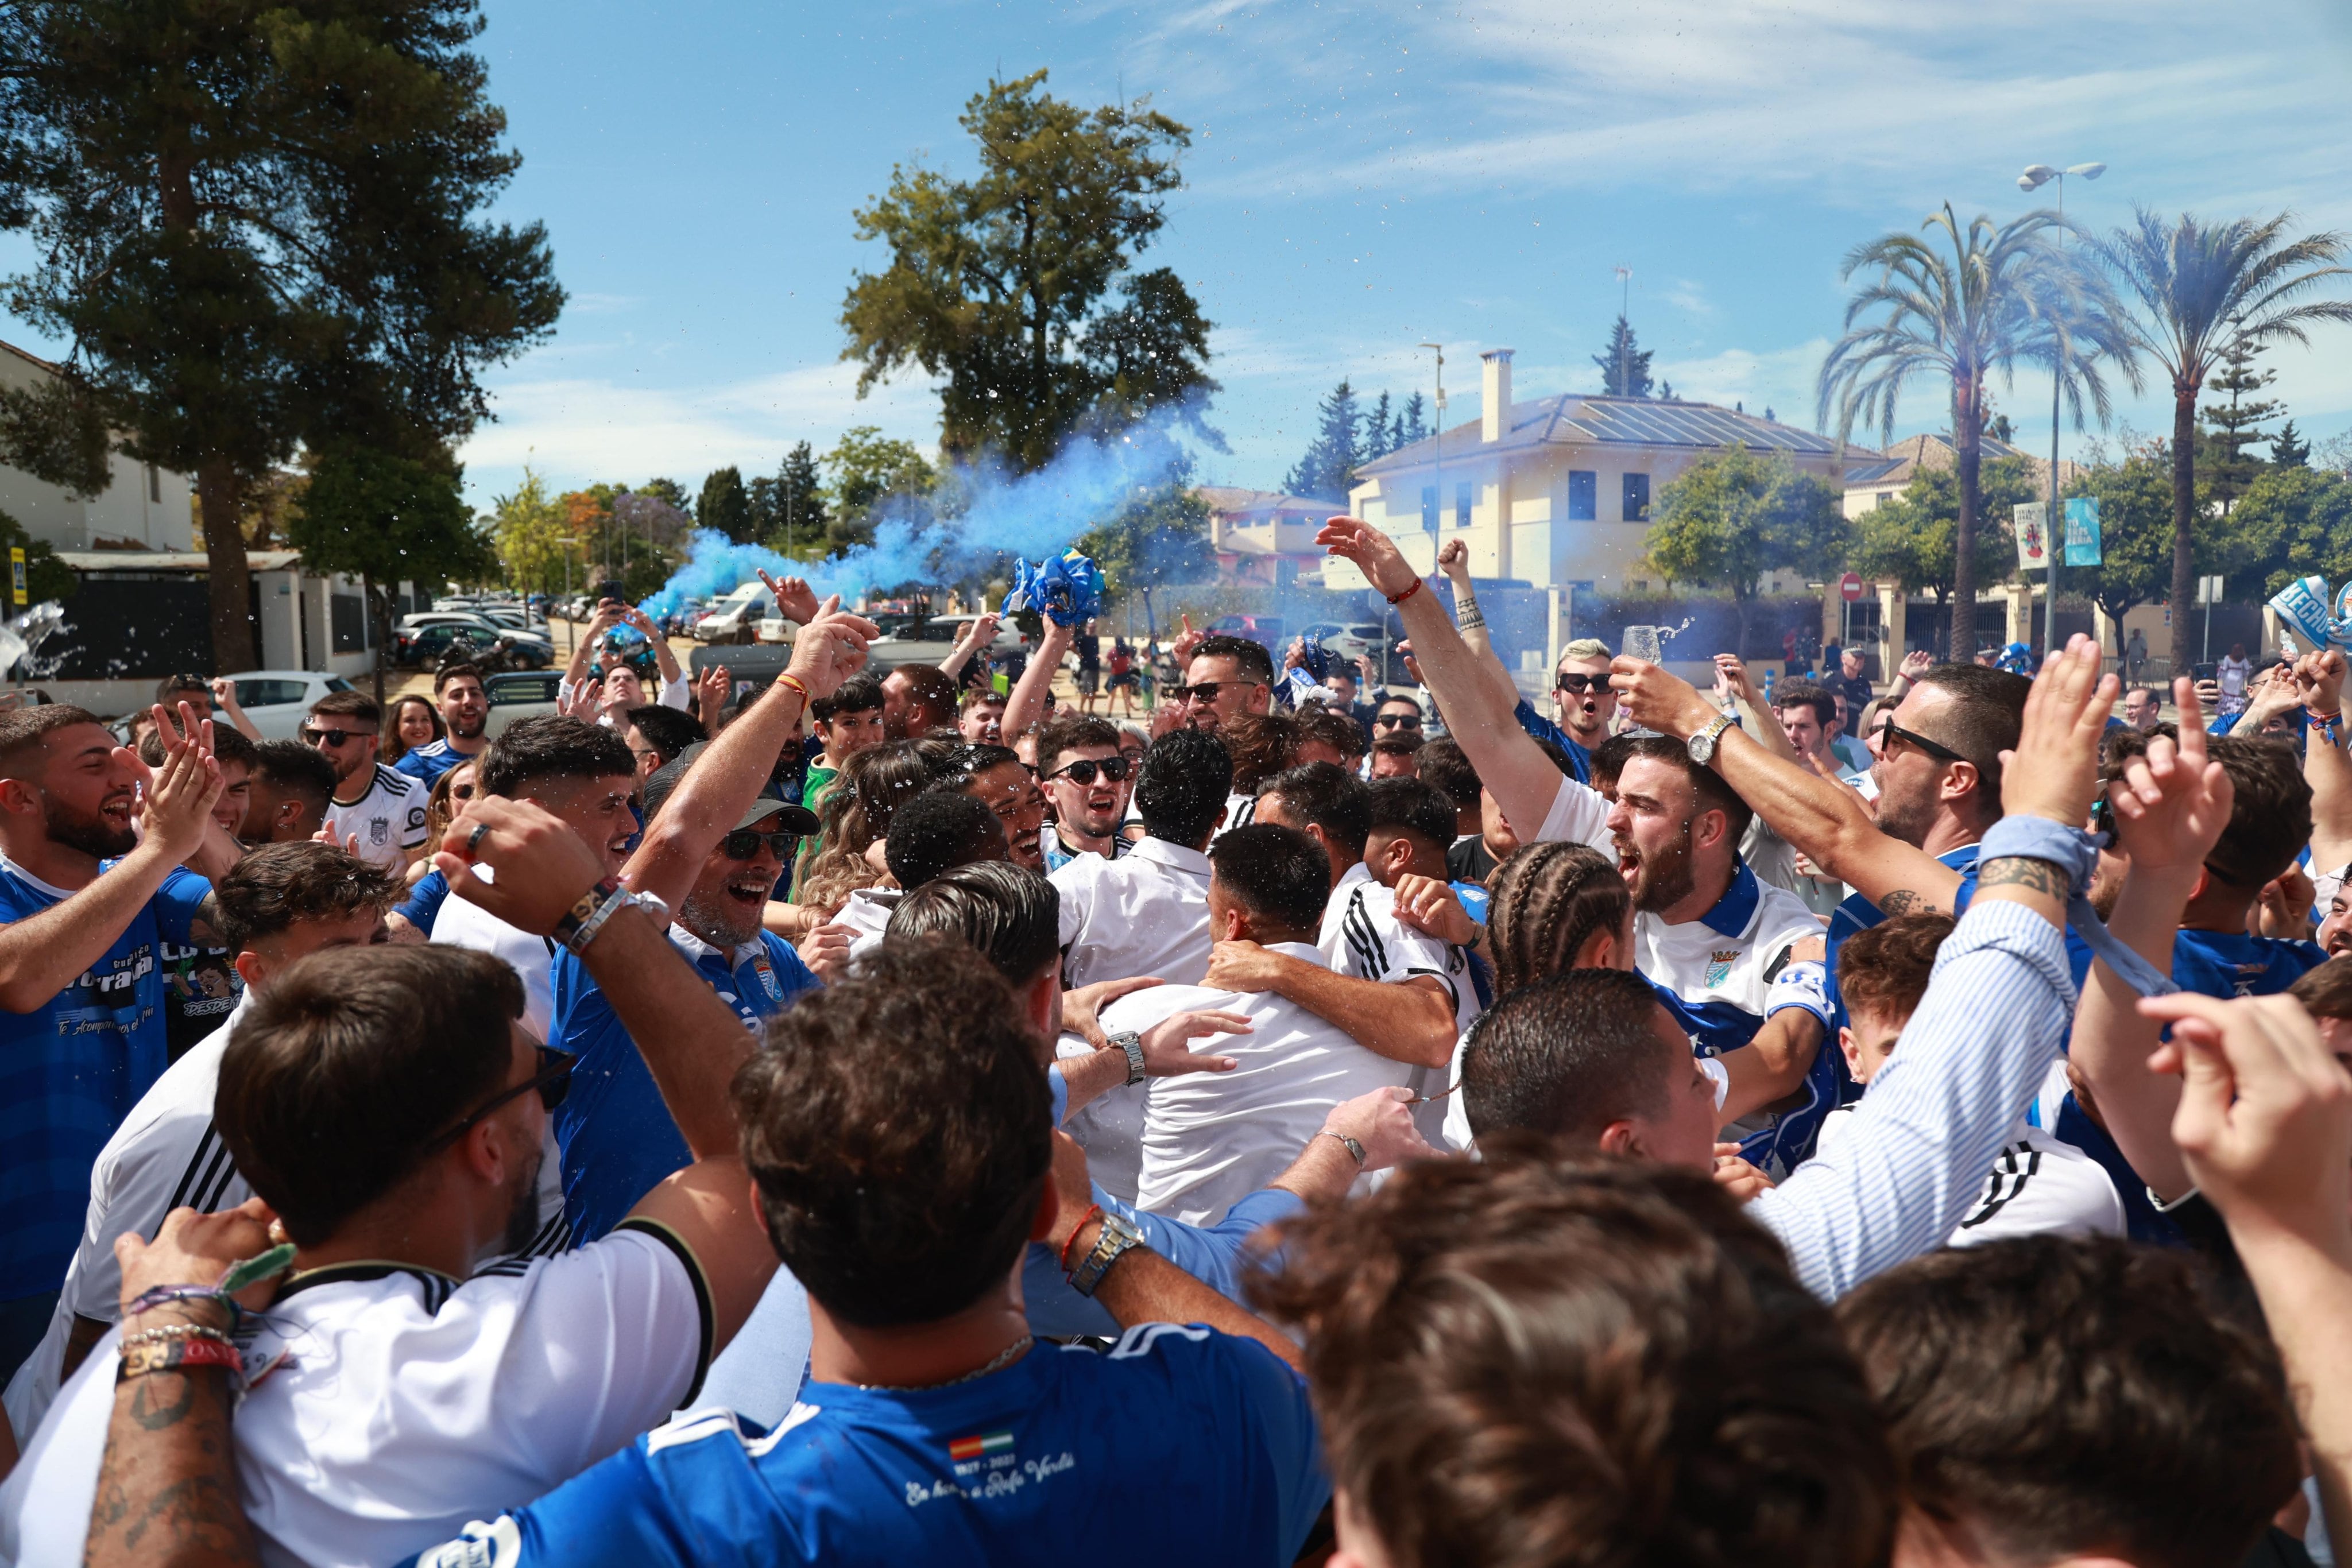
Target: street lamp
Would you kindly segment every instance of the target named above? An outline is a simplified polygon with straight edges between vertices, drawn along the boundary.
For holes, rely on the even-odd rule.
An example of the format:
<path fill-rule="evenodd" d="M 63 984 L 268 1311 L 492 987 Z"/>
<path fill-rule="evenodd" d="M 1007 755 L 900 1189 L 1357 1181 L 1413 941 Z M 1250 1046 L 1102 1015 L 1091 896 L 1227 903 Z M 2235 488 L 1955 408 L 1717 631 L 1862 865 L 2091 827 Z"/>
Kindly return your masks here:
<path fill-rule="evenodd" d="M 1443 423 L 1446 402 L 1443 381 L 1444 352 L 1442 344 L 1424 340 L 1416 346 L 1433 351 L 1434 358 L 1434 388 L 1433 429 L 1433 491 L 1436 498 L 1429 520 L 1433 553 L 1443 528 L 1444 495 L 1442 466 L 1443 444 Z"/>
<path fill-rule="evenodd" d="M 2054 646 L 2054 625 L 2062 561 L 2065 548 L 2066 530 L 2059 497 L 2060 406 L 2064 370 L 2064 347 L 2062 340 L 2053 367 L 2053 429 L 2045 533 L 2051 553 L 2046 571 L 2043 655 L 2045 662 Z M 2017 179 L 2019 189 L 2029 193 L 2053 181 L 2058 186 L 2057 214 L 2061 223 L 2059 242 L 2063 247 L 2066 232 L 2063 227 L 2064 181 L 2070 176 L 2094 182 L 2107 170 L 2104 162 L 2092 162 L 2075 164 L 2062 170 L 2042 163 L 2030 164 Z"/>

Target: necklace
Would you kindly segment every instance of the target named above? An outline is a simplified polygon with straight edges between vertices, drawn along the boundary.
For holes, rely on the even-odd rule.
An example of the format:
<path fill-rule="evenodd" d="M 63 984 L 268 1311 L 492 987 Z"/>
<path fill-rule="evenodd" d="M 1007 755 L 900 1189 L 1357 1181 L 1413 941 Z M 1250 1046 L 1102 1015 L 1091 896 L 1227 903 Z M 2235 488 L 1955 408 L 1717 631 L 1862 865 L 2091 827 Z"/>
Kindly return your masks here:
<path fill-rule="evenodd" d="M 970 1372 L 936 1384 L 915 1385 L 894 1385 L 873 1384 L 858 1384 L 854 1385 L 863 1390 L 887 1392 L 917 1392 L 956 1385 L 982 1378 L 1001 1370 L 1016 1360 L 1034 1344 L 1034 1336 L 1025 1333 L 986 1364 Z"/>

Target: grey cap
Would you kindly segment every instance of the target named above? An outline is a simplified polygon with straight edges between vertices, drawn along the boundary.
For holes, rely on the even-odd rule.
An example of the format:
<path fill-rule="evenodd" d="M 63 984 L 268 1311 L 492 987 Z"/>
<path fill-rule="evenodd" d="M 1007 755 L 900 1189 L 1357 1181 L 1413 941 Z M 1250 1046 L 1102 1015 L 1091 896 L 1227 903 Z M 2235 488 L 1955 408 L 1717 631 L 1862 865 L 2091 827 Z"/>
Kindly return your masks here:
<path fill-rule="evenodd" d="M 817 815 L 802 806 L 762 794 L 752 799 L 730 831 L 748 829 L 781 817 L 775 829 L 805 837 L 816 836 L 822 827 Z M 646 821 L 651 822 L 708 744 L 698 742 L 684 749 L 677 758 L 648 778 L 642 788 Z"/>

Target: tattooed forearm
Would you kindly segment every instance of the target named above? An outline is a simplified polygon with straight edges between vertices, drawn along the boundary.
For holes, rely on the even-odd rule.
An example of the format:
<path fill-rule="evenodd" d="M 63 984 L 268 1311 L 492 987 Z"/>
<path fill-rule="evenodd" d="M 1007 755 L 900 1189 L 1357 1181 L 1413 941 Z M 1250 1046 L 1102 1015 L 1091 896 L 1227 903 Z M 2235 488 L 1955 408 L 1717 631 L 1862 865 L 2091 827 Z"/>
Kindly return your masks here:
<path fill-rule="evenodd" d="M 2027 891 L 2063 899 L 2067 893 L 2067 884 L 2056 867 L 2045 861 L 2023 857 L 2004 857 L 1987 863 L 1979 869 L 1979 883 L 1980 887 L 2010 885 L 2020 887 Z"/>
<path fill-rule="evenodd" d="M 1879 908 L 1885 916 L 1892 918 L 1912 914 L 1926 914 L 1937 912 L 1938 907 L 1935 903 L 1914 890 L 1899 889 L 1889 893 L 1880 901 Z"/>
<path fill-rule="evenodd" d="M 259 1559 L 237 1495 L 230 1426 L 231 1395 L 226 1373 L 209 1370 L 147 1374 L 118 1388 L 85 1550 L 84 1568 L 250 1568 Z"/>

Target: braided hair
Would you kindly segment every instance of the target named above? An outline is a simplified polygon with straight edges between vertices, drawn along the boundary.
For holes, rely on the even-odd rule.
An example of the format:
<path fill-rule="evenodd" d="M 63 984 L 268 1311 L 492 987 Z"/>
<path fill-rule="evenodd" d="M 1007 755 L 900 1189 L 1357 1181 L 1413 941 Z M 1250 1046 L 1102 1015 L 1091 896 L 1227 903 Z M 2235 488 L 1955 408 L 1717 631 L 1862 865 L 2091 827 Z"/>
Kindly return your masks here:
<path fill-rule="evenodd" d="M 1631 906 L 1631 895 L 1616 866 L 1599 852 L 1580 843 L 1547 841 L 1519 848 L 1491 874 L 1490 943 L 1498 995 L 1571 969 L 1576 957 L 1595 931 L 1622 932 Z"/>

